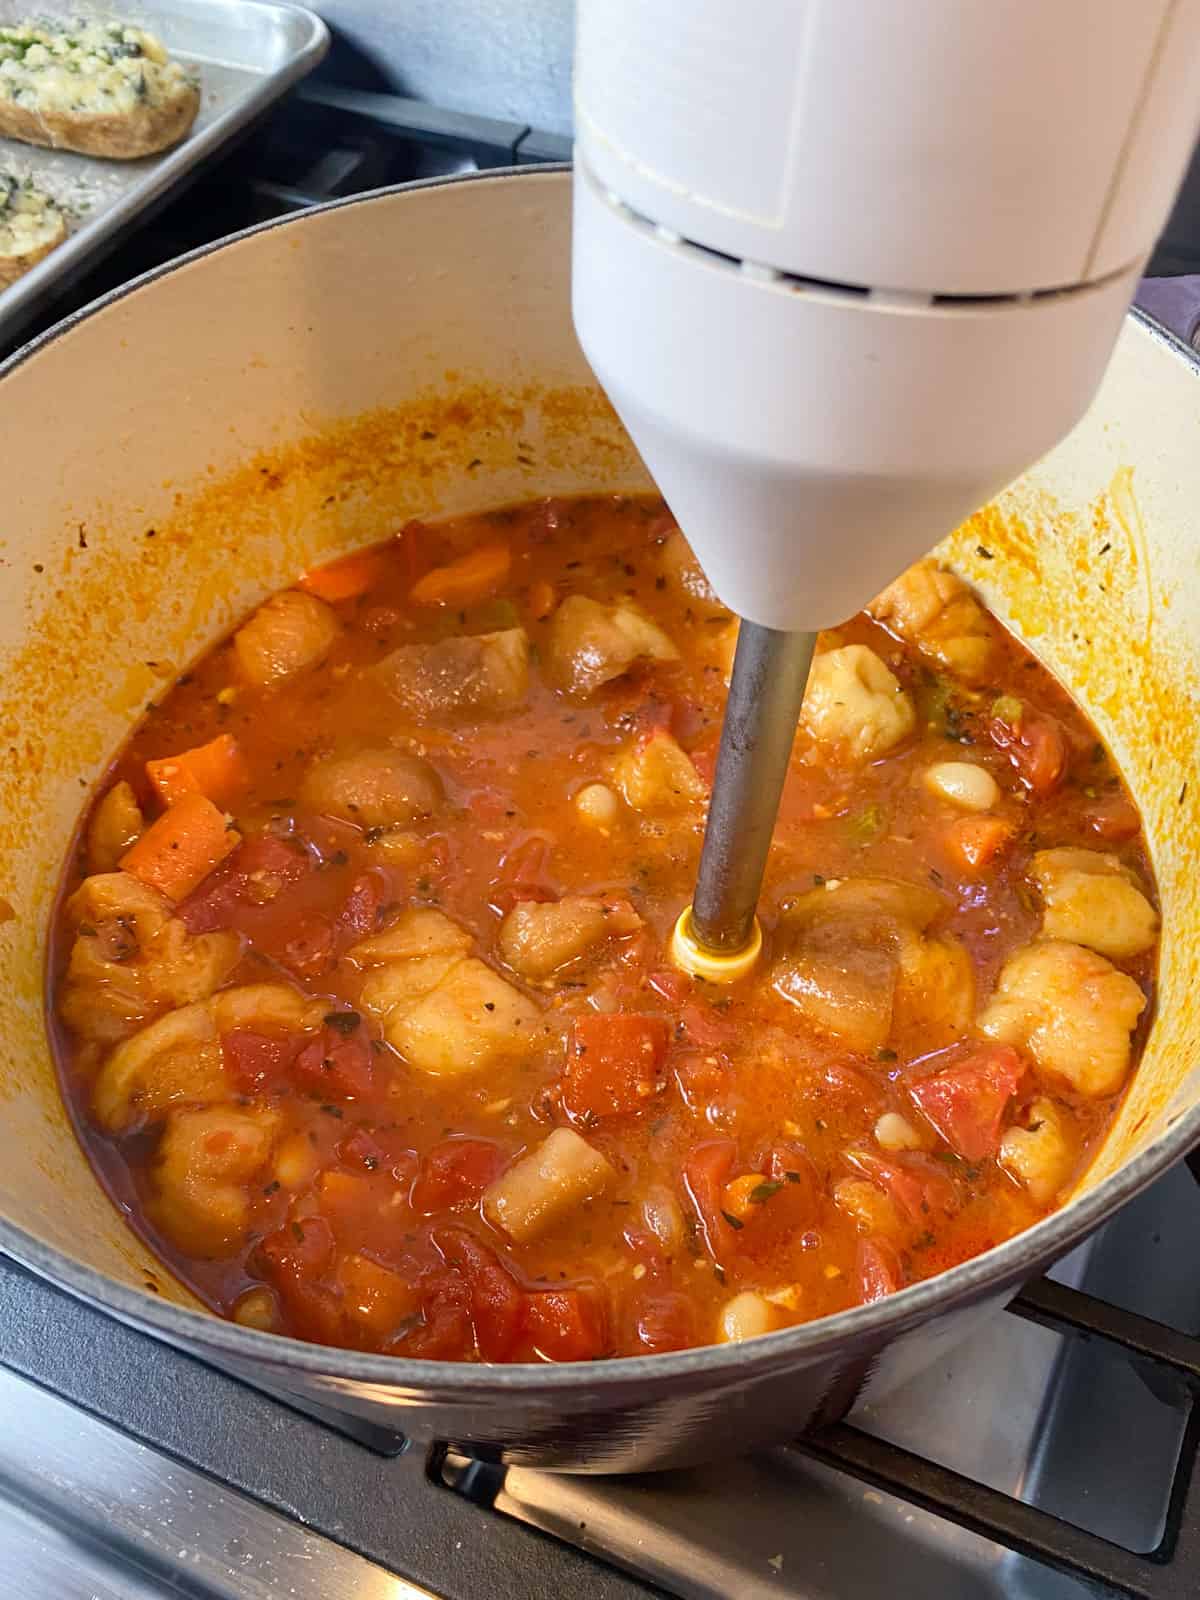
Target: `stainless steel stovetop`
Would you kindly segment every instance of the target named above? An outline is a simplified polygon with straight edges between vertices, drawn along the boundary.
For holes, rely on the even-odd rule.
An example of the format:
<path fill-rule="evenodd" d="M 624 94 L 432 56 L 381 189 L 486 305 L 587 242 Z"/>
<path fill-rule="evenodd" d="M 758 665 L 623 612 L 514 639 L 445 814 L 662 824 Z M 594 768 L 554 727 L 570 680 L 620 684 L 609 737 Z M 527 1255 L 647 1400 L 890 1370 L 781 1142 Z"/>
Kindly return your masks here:
<path fill-rule="evenodd" d="M 140 1600 L 177 1594 L 200 1600 L 407 1600 L 430 1593 L 451 1600 L 672 1597 L 688 1600 L 907 1600 L 1076 1600 L 1095 1594 L 1178 1600 L 1200 1596 L 1200 1508 L 1189 1503 L 1200 1424 L 1194 1401 L 1200 1377 L 1200 1190 L 1185 1169 L 1176 1169 L 981 1335 L 892 1399 L 805 1443 L 745 1461 L 640 1479 L 571 1478 L 474 1462 L 446 1446 L 424 1451 L 380 1430 L 306 1413 L 116 1324 L 0 1259 L 0 1600 Z M 248 142 L 72 289 L 70 299 L 43 308 L 41 325 L 166 258 L 255 221 L 328 198 L 443 171 L 562 158 L 567 141 L 526 125 L 461 115 L 399 98 L 313 83 L 292 96 Z"/>

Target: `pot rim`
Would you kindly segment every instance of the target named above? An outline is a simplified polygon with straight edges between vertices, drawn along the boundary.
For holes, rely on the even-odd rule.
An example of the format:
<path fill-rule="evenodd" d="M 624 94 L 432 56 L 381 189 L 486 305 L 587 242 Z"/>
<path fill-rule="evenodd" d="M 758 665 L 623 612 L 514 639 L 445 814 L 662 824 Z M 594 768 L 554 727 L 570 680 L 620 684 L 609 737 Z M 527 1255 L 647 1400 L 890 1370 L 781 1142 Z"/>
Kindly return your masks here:
<path fill-rule="evenodd" d="M 1086 1195 L 971 1260 L 872 1303 L 737 1344 L 700 1346 L 680 1352 L 562 1364 L 445 1362 L 359 1352 L 254 1330 L 133 1288 L 46 1244 L 0 1216 L 0 1250 L 38 1275 L 124 1321 L 175 1343 L 262 1366 L 452 1400 L 523 1395 L 551 1398 L 566 1391 L 599 1391 L 646 1382 L 672 1389 L 702 1374 L 738 1374 L 749 1380 L 780 1367 L 806 1364 L 852 1346 L 880 1348 L 898 1334 L 971 1301 L 1014 1289 L 1072 1248 L 1200 1141 L 1200 1102 L 1178 1115 L 1157 1140 Z M 317 216 L 351 206 L 391 203 L 398 197 L 455 184 L 563 182 L 571 165 L 557 163 L 451 175 L 378 189 L 263 222 L 204 245 L 144 273 L 75 311 L 0 361 L 0 383 L 37 354 L 116 302 L 218 251 L 233 247 L 275 228 L 298 227 Z M 1135 306 L 1129 313 L 1153 338 L 1200 377 L 1200 355 Z"/>

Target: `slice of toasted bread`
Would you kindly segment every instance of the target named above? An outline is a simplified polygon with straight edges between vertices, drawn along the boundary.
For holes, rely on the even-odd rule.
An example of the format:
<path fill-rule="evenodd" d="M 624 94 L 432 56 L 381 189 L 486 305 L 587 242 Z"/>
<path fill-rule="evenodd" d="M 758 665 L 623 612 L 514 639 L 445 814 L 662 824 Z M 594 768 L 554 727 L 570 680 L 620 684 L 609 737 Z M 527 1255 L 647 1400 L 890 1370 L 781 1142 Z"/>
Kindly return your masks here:
<path fill-rule="evenodd" d="M 64 214 L 50 197 L 36 187 L 31 181 L 0 172 L 0 290 L 4 289 L 52 251 L 66 237 L 67 227 Z"/>
<path fill-rule="evenodd" d="M 189 131 L 200 105 L 199 88 L 187 71 L 152 34 L 121 22 L 87 21 L 31 21 L 0 29 L 0 134 L 29 143 L 114 159 L 131 159 L 158 152 L 178 142 Z"/>

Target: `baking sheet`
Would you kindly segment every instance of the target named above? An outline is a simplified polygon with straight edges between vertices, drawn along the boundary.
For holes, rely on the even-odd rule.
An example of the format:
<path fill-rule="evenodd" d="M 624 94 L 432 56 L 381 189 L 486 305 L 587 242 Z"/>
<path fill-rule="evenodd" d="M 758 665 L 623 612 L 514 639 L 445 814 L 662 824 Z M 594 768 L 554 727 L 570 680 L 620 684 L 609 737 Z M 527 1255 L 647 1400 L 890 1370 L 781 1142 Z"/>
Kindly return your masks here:
<path fill-rule="evenodd" d="M 135 161 L 111 161 L 40 148 L 0 137 L 0 170 L 30 177 L 62 206 L 68 217 L 68 238 L 47 257 L 0 294 L 0 340 L 10 339 L 47 299 L 59 281 L 87 266 L 99 247 L 317 65 L 329 46 L 329 32 L 318 16 L 303 7 L 256 0 L 141 0 L 128 6 L 90 5 L 74 0 L 0 0 L 0 27 L 31 17 L 117 17 L 156 34 L 177 59 L 200 74 L 201 107 L 191 132 L 176 148 Z"/>

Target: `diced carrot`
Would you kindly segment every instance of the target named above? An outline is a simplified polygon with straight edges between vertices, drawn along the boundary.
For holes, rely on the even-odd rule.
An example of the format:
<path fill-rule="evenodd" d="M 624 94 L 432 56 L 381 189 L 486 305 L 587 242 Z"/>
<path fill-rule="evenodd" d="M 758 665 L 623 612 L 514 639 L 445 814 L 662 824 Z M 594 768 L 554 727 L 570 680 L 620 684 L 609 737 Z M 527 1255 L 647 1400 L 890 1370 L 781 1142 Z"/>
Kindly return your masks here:
<path fill-rule="evenodd" d="M 119 862 L 119 867 L 173 901 L 181 900 L 195 889 L 241 842 L 241 834 L 227 826 L 224 814 L 201 793 L 186 793 L 148 828 Z"/>
<path fill-rule="evenodd" d="M 997 816 L 979 815 L 960 818 L 948 828 L 944 837 L 944 845 L 955 865 L 968 874 L 978 874 L 991 866 L 1016 834 L 1013 825 Z"/>
<path fill-rule="evenodd" d="M 334 603 L 356 598 L 364 593 L 383 577 L 388 566 L 386 552 L 379 548 L 370 548 L 305 572 L 295 586 L 328 603 Z"/>
<path fill-rule="evenodd" d="M 555 608 L 556 592 L 553 585 L 544 580 L 538 580 L 530 588 L 528 602 L 530 614 L 536 620 L 541 621 L 548 617 Z"/>
<path fill-rule="evenodd" d="M 248 784 L 249 776 L 243 756 L 235 738 L 224 732 L 208 743 L 173 756 L 147 761 L 146 772 L 157 793 L 169 807 L 189 793 L 201 794 L 218 806 L 225 806 Z"/>
<path fill-rule="evenodd" d="M 378 1338 L 385 1338 L 397 1332 L 404 1319 L 419 1309 L 419 1296 L 401 1275 L 359 1254 L 345 1256 L 339 1267 L 338 1279 L 342 1289 L 343 1313 L 352 1321 Z"/>
<path fill-rule="evenodd" d="M 488 597 L 503 583 L 509 572 L 511 564 L 511 552 L 507 543 L 497 542 L 482 545 L 444 566 L 432 569 L 415 583 L 410 592 L 410 600 L 421 605 L 464 606 Z"/>
<path fill-rule="evenodd" d="M 752 1172 L 741 1176 L 726 1184 L 723 1193 L 723 1211 L 743 1222 L 753 1217 L 760 1208 L 754 1197 L 756 1193 L 762 1190 L 767 1181 L 762 1173 Z"/>

